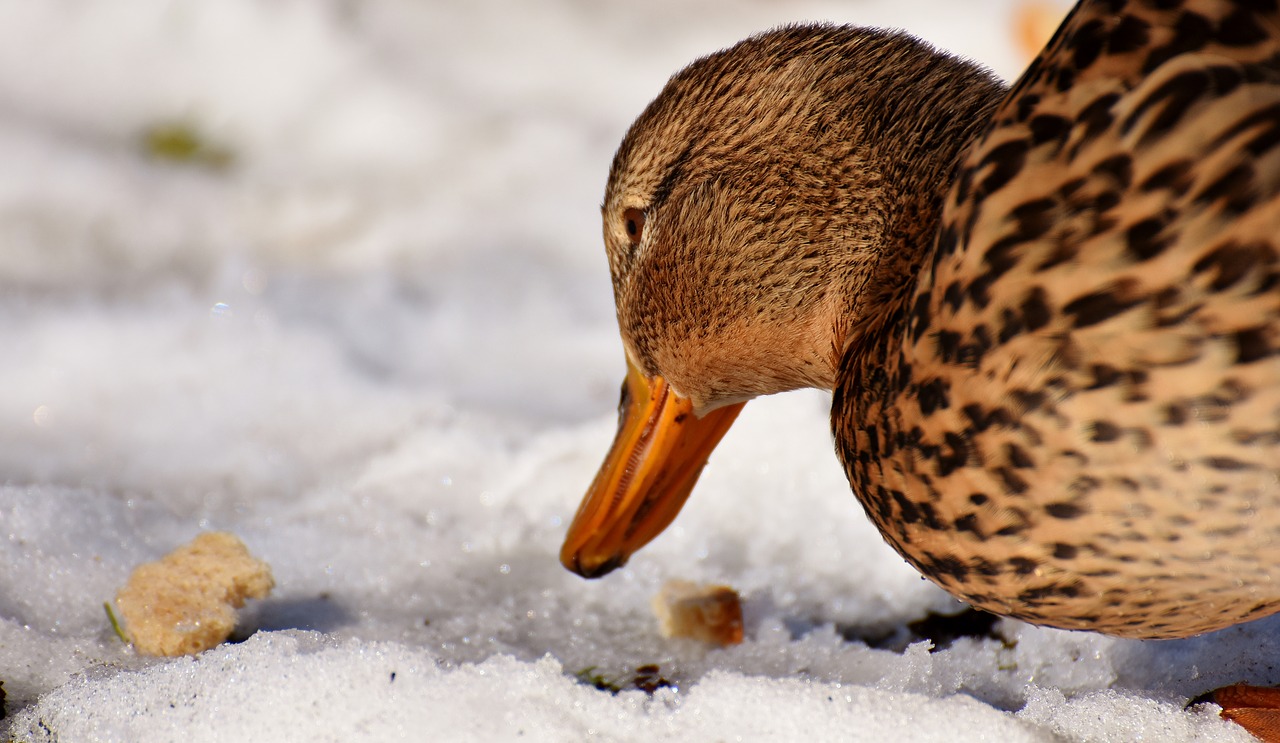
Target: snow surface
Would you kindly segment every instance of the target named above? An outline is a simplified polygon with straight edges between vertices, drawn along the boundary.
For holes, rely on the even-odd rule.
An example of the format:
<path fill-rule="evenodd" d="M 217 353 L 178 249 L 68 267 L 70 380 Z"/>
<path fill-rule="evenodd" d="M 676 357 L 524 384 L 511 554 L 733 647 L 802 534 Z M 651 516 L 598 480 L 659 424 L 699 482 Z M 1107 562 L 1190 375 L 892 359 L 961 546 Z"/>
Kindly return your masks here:
<path fill-rule="evenodd" d="M 904 629 L 927 612 L 962 608 L 901 563 L 862 516 L 831 452 L 824 394 L 804 392 L 753 402 L 723 443 L 677 524 L 618 573 L 591 583 L 566 573 L 555 560 L 562 533 L 614 432 L 613 410 L 622 367 L 596 211 L 609 158 L 625 127 L 674 70 L 701 54 L 782 22 L 817 19 L 905 28 L 1014 77 L 1024 62 L 1009 31 L 1014 0 L 965 4 L 946 0 L 543 2 L 376 0 L 131 0 L 127 3 L 0 1 L 0 435 L 0 663 L 12 739 L 77 741 L 603 739 L 625 741 L 766 739 L 965 740 L 1249 740 L 1205 706 L 1183 709 L 1189 697 L 1230 682 L 1279 683 L 1280 621 L 1264 621 L 1191 640 L 1141 643 L 999 622 L 996 638 L 966 638 L 935 652 Z M 208 529 L 232 530 L 273 566 L 279 587 L 244 618 L 253 635 L 193 659 L 140 659 L 113 636 L 101 608 L 133 569 Z M 660 637 L 648 600 L 669 577 L 728 583 L 744 594 L 747 642 L 725 650 Z M 148 130 L 180 124 L 232 156 L 230 166 L 156 160 L 143 144 Z M 656 664 L 671 687 L 610 693 L 576 678 L 583 668 L 625 686 L 641 665 Z"/>

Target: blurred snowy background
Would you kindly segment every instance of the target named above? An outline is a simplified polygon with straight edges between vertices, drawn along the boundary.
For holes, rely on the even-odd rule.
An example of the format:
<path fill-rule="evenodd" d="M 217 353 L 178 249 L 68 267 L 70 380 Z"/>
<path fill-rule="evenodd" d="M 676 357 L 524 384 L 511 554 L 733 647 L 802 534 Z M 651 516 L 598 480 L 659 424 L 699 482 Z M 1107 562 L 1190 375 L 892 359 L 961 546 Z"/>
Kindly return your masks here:
<path fill-rule="evenodd" d="M 1269 621 L 1182 642 L 1135 643 L 998 622 L 988 637 L 911 644 L 908 622 L 961 607 L 906 568 L 867 524 L 831 453 L 824 394 L 799 393 L 753 403 L 721 447 L 677 525 L 617 574 L 591 584 L 563 571 L 555 558 L 563 531 L 612 436 L 621 364 L 597 209 L 612 148 L 669 75 L 694 58 L 781 23 L 814 19 L 903 28 L 1014 78 L 1027 60 L 1013 40 L 1018 1 L 858 0 L 435 2 L 420 0 L 128 0 L 0 0 L 0 522 L 0 673 L 12 739 L 77 741 L 582 739 L 1151 740 L 1248 740 L 1205 709 L 1183 710 L 1188 697 L 1238 679 L 1274 684 L 1280 623 Z M 101 608 L 133 569 L 208 529 L 230 529 L 273 566 L 279 587 L 247 617 L 257 634 L 194 659 L 143 660 L 114 638 Z M 744 593 L 748 641 L 724 651 L 660 637 L 648 601 L 667 578 L 726 582 Z M 673 685 L 648 694 L 628 682 L 648 663 Z M 599 690 L 574 675 L 589 667 L 625 690 Z"/>

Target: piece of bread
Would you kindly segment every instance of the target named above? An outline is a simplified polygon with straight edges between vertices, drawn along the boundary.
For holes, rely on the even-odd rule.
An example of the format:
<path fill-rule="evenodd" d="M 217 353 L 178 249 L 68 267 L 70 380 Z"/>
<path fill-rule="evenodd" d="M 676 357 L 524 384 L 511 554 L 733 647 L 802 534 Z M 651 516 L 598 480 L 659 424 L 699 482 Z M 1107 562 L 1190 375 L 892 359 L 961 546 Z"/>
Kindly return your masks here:
<path fill-rule="evenodd" d="M 265 598 L 275 584 L 268 564 L 253 558 L 239 538 L 226 532 L 204 533 L 155 562 L 142 565 L 134 570 L 128 582 L 116 595 L 115 603 L 125 623 L 129 637 L 138 652 L 148 655 L 171 656 L 198 653 L 223 643 L 234 629 L 237 609 L 243 606 L 247 598 Z"/>
<path fill-rule="evenodd" d="M 667 582 L 652 600 L 652 607 L 660 622 L 660 629 L 664 637 L 688 637 L 712 644 L 723 646 L 741 643 L 743 638 L 742 610 L 738 594 L 731 587 L 716 585 L 700 586 L 688 581 L 673 580 Z"/>

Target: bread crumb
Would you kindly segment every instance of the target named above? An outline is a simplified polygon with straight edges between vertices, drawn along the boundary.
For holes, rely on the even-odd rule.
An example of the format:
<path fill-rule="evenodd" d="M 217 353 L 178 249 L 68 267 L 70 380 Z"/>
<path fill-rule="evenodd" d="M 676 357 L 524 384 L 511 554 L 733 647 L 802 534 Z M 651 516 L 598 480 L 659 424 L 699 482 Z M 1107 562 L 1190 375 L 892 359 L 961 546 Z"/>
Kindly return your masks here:
<path fill-rule="evenodd" d="M 198 653 L 223 643 L 234 629 L 237 610 L 250 598 L 265 598 L 275 584 L 268 564 L 252 557 L 239 537 L 225 532 L 202 533 L 188 544 L 178 548 L 158 561 L 138 566 L 114 599 L 134 646 L 142 655 L 173 656 Z"/>
<path fill-rule="evenodd" d="M 739 595 L 730 587 L 718 585 L 700 586 L 685 580 L 670 580 L 652 600 L 653 610 L 660 622 L 660 630 L 664 637 L 689 637 L 708 643 L 723 646 L 741 643 L 743 639 L 742 613 Z"/>

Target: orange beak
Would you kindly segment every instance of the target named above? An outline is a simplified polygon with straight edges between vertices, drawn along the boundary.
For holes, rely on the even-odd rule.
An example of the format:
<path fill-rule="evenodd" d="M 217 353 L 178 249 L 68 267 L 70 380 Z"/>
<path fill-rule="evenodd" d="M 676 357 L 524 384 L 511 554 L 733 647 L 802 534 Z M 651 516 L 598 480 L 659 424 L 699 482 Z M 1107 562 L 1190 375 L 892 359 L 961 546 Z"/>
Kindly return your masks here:
<path fill-rule="evenodd" d="M 586 578 L 600 577 L 625 564 L 629 556 L 657 536 L 673 521 L 691 492 L 709 456 L 740 411 L 744 403 L 717 408 L 698 419 L 690 402 L 676 395 L 661 377 L 645 378 L 629 361 L 619 412 L 619 428 L 610 451 L 583 500 L 567 534 L 560 556 L 561 562 L 570 570 Z"/>

